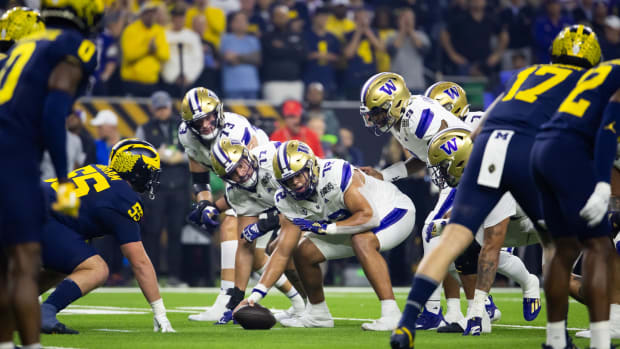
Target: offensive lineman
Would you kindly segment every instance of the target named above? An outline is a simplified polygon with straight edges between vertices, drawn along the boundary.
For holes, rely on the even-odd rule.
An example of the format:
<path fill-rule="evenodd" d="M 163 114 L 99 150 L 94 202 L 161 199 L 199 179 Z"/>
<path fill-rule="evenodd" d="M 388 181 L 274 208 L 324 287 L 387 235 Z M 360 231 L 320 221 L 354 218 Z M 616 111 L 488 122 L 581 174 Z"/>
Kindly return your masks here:
<path fill-rule="evenodd" d="M 285 268 L 287 262 L 292 254 L 309 300 L 303 316 L 282 320 L 281 324 L 286 327 L 334 327 L 334 322 L 326 303 L 323 291 L 322 274 L 318 264 L 326 260 L 356 256 L 381 303 L 381 317 L 373 322 L 362 324 L 362 330 L 387 331 L 394 329 L 396 325 L 395 318 L 401 314 L 394 298 L 386 262 L 379 252 L 391 249 L 401 243 L 411 232 L 415 218 L 415 207 L 409 198 L 403 194 L 392 184 L 381 181 L 366 175 L 345 161 L 337 159 L 318 159 L 306 144 L 298 141 L 289 141 L 281 144 L 272 160 L 275 176 L 281 187 L 275 194 L 276 206 L 283 216 L 279 241 L 258 284 L 247 299 L 240 303 L 252 305 L 263 298 Z"/>

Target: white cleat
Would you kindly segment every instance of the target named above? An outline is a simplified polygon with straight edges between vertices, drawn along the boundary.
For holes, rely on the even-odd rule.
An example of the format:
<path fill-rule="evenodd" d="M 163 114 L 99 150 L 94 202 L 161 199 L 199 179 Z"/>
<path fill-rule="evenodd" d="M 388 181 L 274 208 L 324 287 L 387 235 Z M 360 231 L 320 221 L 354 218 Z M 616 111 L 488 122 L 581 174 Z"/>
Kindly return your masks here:
<path fill-rule="evenodd" d="M 616 328 L 610 328 L 610 338 L 613 339 L 620 339 L 620 329 Z M 585 338 L 591 338 L 591 334 L 590 330 L 586 330 L 584 331 L 580 331 L 576 333 L 576 337 Z"/>
<path fill-rule="evenodd" d="M 452 311 L 454 312 L 449 312 L 444 315 L 444 320 L 447 324 L 456 323 L 461 323 L 465 319 L 463 315 L 460 311 Z M 466 325 L 466 320 L 465 323 Z"/>
<path fill-rule="evenodd" d="M 401 316 L 399 314 L 396 316 L 382 317 L 370 323 L 363 323 L 361 326 L 362 329 L 368 331 L 392 331 L 396 329 L 398 325 Z"/>
<path fill-rule="evenodd" d="M 277 322 L 281 322 L 282 321 L 280 320 L 289 319 L 300 316 L 304 313 L 304 309 L 295 309 L 292 305 L 290 308 L 284 311 L 274 314 L 274 316 Z"/>
<path fill-rule="evenodd" d="M 188 316 L 188 320 L 193 321 L 199 321 L 208 322 L 219 321 L 223 314 L 227 310 L 226 306 L 231 296 L 219 294 L 213 306 L 207 309 L 203 312 L 198 314 L 193 314 Z"/>
<path fill-rule="evenodd" d="M 334 323 L 333 318 L 329 312 L 323 313 L 315 313 L 311 314 L 308 312 L 304 312 L 303 314 L 287 319 L 282 319 L 280 323 L 284 327 L 307 328 L 334 328 Z"/>

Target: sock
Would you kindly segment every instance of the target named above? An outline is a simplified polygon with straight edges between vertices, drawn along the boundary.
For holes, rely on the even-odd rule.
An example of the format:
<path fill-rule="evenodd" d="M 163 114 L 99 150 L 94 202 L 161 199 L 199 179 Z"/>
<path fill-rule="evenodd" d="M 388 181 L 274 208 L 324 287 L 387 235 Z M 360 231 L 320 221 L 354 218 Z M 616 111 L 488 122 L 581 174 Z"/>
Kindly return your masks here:
<path fill-rule="evenodd" d="M 460 302 L 460 298 L 447 298 L 446 302 L 447 304 L 447 310 L 446 314 L 457 313 L 455 312 L 461 313 Z"/>
<path fill-rule="evenodd" d="M 438 286 L 438 282 L 423 275 L 416 275 L 412 281 L 412 285 L 402 317 L 399 323 L 399 327 L 404 326 L 411 330 L 411 329 L 415 329 L 415 322 L 419 315 L 423 306 Z"/>
<path fill-rule="evenodd" d="M 26 345 L 22 345 L 21 348 L 24 349 L 41 349 L 42 347 L 40 343 L 32 343 L 34 344 Z"/>
<path fill-rule="evenodd" d="M 1 342 L 0 345 L 0 349 L 14 349 L 15 347 L 14 343 L 11 341 L 7 341 L 9 342 Z"/>
<path fill-rule="evenodd" d="M 519 284 L 523 290 L 527 286 L 527 282 L 530 274 L 523 262 L 520 258 L 504 251 L 500 251 L 498 266 L 497 271 L 501 274 L 505 276 Z"/>
<path fill-rule="evenodd" d="M 311 313 L 329 313 L 329 310 L 327 306 L 325 301 L 322 301 L 322 302 L 315 304 L 308 303 L 308 312 Z"/>
<path fill-rule="evenodd" d="M 610 304 L 610 328 L 616 327 L 620 327 L 620 304 Z"/>
<path fill-rule="evenodd" d="M 386 300 L 382 300 L 380 301 L 381 305 L 381 317 L 388 317 L 397 315 L 400 316 L 400 311 L 396 302 L 394 299 L 388 299 Z"/>
<path fill-rule="evenodd" d="M 439 285 L 434 291 L 429 298 L 425 305 L 426 310 L 434 314 L 438 314 L 440 312 L 441 300 L 441 295 L 442 287 Z"/>
<path fill-rule="evenodd" d="M 286 294 L 287 296 L 290 300 L 292 305 L 295 310 L 303 311 L 305 307 L 305 303 L 303 299 L 299 293 L 298 293 L 294 287 L 292 287 L 290 291 Z"/>
<path fill-rule="evenodd" d="M 234 281 L 222 280 L 221 281 L 221 285 L 220 294 L 226 295 L 227 294 L 227 290 L 231 288 L 234 288 Z"/>
<path fill-rule="evenodd" d="M 43 304 L 49 304 L 54 306 L 56 312 L 59 312 L 65 308 L 70 304 L 82 296 L 82 292 L 78 286 L 72 279 L 66 278 L 57 286 L 55 290 L 47 299 Z"/>
<path fill-rule="evenodd" d="M 279 278 L 274 285 L 278 288 L 282 287 L 288 280 L 285 274 L 283 272 Z"/>
<path fill-rule="evenodd" d="M 598 322 L 594 322 L 590 324 L 591 337 L 590 342 L 590 347 L 597 349 L 610 349 L 610 332 L 609 321 L 600 321 Z"/>
<path fill-rule="evenodd" d="M 488 297 L 488 293 L 484 291 L 477 289 L 475 291 L 471 312 L 471 317 L 478 317 L 482 318 L 482 317 L 485 312 L 485 302 Z"/>
<path fill-rule="evenodd" d="M 553 322 L 548 322 L 546 332 L 547 335 L 546 344 L 550 346 L 554 349 L 564 349 L 566 346 L 566 322 L 564 319 L 563 321 Z"/>

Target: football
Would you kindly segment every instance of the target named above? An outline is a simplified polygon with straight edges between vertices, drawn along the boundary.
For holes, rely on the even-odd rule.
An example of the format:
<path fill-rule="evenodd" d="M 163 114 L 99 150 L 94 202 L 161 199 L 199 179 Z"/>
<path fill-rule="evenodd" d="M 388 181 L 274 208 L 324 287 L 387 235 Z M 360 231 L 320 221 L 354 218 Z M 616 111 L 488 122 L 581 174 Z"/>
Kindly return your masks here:
<path fill-rule="evenodd" d="M 264 307 L 259 304 L 252 306 L 246 305 L 237 310 L 233 315 L 234 320 L 238 322 L 244 329 L 250 330 L 254 329 L 259 330 L 266 330 L 272 328 L 276 323 L 276 319 L 269 309 Z"/>

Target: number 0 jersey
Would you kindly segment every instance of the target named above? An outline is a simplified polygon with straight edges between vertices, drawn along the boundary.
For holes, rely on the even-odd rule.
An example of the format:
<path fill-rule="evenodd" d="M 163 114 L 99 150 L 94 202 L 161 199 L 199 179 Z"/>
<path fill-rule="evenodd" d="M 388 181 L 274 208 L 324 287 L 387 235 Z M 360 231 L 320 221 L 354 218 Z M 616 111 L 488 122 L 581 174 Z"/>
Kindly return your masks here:
<path fill-rule="evenodd" d="M 274 194 L 280 187 L 273 174 L 272 160 L 281 142 L 270 142 L 268 144 L 256 147 L 250 151 L 258 160 L 259 164 L 258 175 L 258 181 L 255 190 L 251 191 L 236 185 L 227 184 L 226 191 L 226 199 L 228 203 L 235 211 L 238 216 L 257 216 L 261 213 L 275 207 Z"/>
<path fill-rule="evenodd" d="M 75 184 L 77 193 L 81 201 L 78 218 L 76 218 L 59 214 L 51 210 L 52 218 L 65 225 L 87 239 L 109 235 L 115 236 L 120 245 L 141 240 L 139 223 L 143 215 L 143 211 L 140 198 L 127 182 L 120 177 L 115 171 L 106 166 L 97 164 L 85 166 L 70 173 L 67 177 Z M 55 190 L 58 185 L 57 179 L 49 179 L 43 183 L 45 191 L 50 202 L 55 201 Z"/>
<path fill-rule="evenodd" d="M 316 189 L 317 193 L 309 200 L 296 200 L 281 187 L 275 194 L 276 208 L 290 220 L 296 218 L 302 218 L 315 221 L 334 222 L 345 219 L 352 216 L 344 202 L 344 195 L 351 184 L 355 168 L 346 161 L 338 159 L 332 159 L 326 160 L 318 159 L 320 168 L 318 185 Z M 378 217 L 384 218 L 396 208 L 407 209 L 414 209 L 413 204 L 409 198 L 398 190 L 394 184 L 376 179 L 359 172 L 363 175 L 365 183 L 360 190 Z"/>
<path fill-rule="evenodd" d="M 82 80 L 76 96 L 82 94 L 86 87 L 89 76 L 95 71 L 96 63 L 95 44 L 81 35 L 78 31 L 66 29 L 49 29 L 31 35 L 17 42 L 9 52 L 0 70 L 0 129 L 7 131 L 31 142 L 36 142 L 33 144 L 40 153 L 43 148 L 44 131 L 41 126 L 45 100 L 49 92 L 48 87 L 48 81 L 53 70 L 61 61 L 68 59 L 80 65 L 82 69 Z"/>
<path fill-rule="evenodd" d="M 601 127 L 603 112 L 610 98 L 620 87 L 620 58 L 602 63 L 586 72 L 558 108 L 557 112 L 550 121 L 542 125 L 539 138 L 549 137 L 558 132 L 570 131 L 583 137 L 589 144 L 594 145 L 597 132 Z"/>
<path fill-rule="evenodd" d="M 225 112 L 224 115 L 225 125 L 217 137 L 212 142 L 219 142 L 224 137 L 239 141 L 247 146 L 254 136 L 257 140 L 259 145 L 263 145 L 269 143 L 268 137 L 265 132 L 252 126 L 246 118 L 235 113 Z M 185 149 L 185 151 L 190 158 L 211 170 L 212 168 L 210 157 L 211 147 L 211 142 L 204 142 L 187 129 L 188 125 L 184 122 L 179 125 L 179 139 Z"/>
<path fill-rule="evenodd" d="M 560 104 L 573 88 L 577 82 L 586 71 L 582 68 L 571 66 L 555 64 L 538 64 L 526 68 L 515 74 L 508 83 L 503 97 L 490 112 L 482 130 L 504 129 L 517 131 L 529 135 L 535 135 L 540 125 L 549 120 L 553 115 Z"/>

